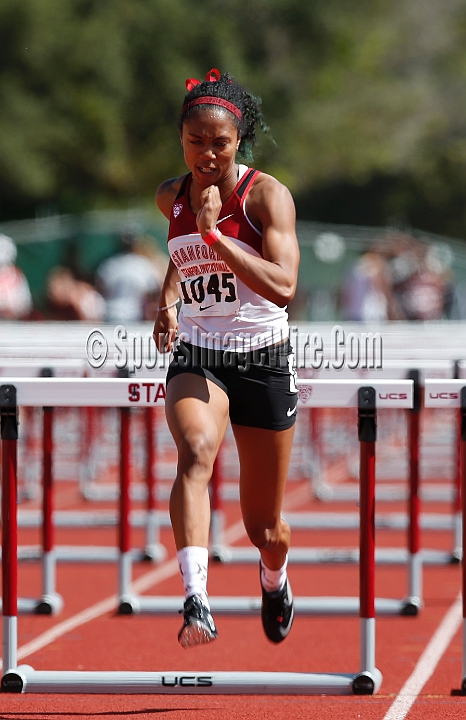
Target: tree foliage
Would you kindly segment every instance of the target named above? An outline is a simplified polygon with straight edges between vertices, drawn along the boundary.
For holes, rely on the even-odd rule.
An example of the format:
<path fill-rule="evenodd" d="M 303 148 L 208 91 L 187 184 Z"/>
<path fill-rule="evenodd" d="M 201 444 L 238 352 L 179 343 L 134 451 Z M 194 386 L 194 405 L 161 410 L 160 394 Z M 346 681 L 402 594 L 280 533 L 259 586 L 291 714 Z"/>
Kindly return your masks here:
<path fill-rule="evenodd" d="M 203 77 L 212 66 L 227 70 L 263 99 L 263 107 L 275 144 L 263 138 L 257 164 L 281 179 L 301 198 L 321 188 L 348 184 L 363 187 L 377 177 L 396 178 L 385 211 L 408 215 L 415 196 L 441 214 L 454 207 L 456 228 L 466 233 L 464 166 L 466 162 L 466 106 L 462 99 L 466 72 L 466 6 L 463 0 L 359 0 L 358 4 L 347 0 L 247 0 L 202 0 L 29 0 L 1 0 L 0 15 L 0 218 L 29 213 L 38 205 L 52 203 L 61 211 L 126 204 L 150 198 L 161 180 L 184 170 L 176 125 L 186 77 Z"/>

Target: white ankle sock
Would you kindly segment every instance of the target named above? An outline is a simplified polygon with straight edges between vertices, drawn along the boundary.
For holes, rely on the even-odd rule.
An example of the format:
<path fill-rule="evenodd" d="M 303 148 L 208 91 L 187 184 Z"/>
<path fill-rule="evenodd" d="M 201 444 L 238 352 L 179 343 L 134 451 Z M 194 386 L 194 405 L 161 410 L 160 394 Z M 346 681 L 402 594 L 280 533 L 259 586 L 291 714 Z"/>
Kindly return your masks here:
<path fill-rule="evenodd" d="M 286 570 L 288 562 L 288 554 L 287 556 L 284 565 L 277 571 L 272 570 L 265 566 L 261 558 L 261 582 L 262 586 L 266 592 L 274 592 L 282 589 L 286 583 L 287 574 Z"/>
<path fill-rule="evenodd" d="M 210 609 L 207 594 L 208 549 L 203 547 L 195 546 L 188 546 L 177 551 L 177 557 L 183 582 L 185 597 L 186 599 L 194 594 L 200 596 L 207 608 Z"/>

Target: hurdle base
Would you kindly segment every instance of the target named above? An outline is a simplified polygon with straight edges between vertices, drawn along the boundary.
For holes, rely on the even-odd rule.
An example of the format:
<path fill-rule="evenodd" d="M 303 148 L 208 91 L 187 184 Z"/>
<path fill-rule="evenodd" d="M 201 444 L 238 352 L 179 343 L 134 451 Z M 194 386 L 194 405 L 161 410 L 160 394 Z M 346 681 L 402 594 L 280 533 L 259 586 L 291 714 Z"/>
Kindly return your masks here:
<path fill-rule="evenodd" d="M 214 694 L 237 695 L 329 695 L 374 694 L 380 687 L 383 678 L 379 670 L 347 674 L 330 674 L 283 672 L 205 672 L 187 671 L 147 672 L 97 671 L 36 671 L 27 664 L 10 670 L 2 678 L 1 691 L 7 693 L 96 694 L 183 694 L 210 695 Z"/>
<path fill-rule="evenodd" d="M 232 558 L 231 550 L 228 546 L 220 545 L 213 545 L 210 550 L 210 559 L 214 562 L 222 563 L 226 563 L 231 562 L 231 556 Z"/>
<path fill-rule="evenodd" d="M 417 616 L 422 608 L 423 605 L 421 599 L 418 597 L 413 596 L 405 598 L 402 602 L 401 610 L 400 614 L 403 616 L 411 616 L 409 617 Z"/>
<path fill-rule="evenodd" d="M 358 695 L 372 695 L 376 693 L 380 687 L 382 682 L 382 674 L 376 667 L 372 673 L 366 671 L 362 672 L 352 680 L 352 684 L 353 694 Z"/>
<path fill-rule="evenodd" d="M 461 695 L 466 695 L 466 677 L 464 677 L 462 681 L 461 688 Z"/>
<path fill-rule="evenodd" d="M 6 693 L 11 693 L 21 694 L 25 692 L 26 679 L 24 675 L 17 670 L 10 670 L 3 675 L 1 682 L 1 692 Z"/>
<path fill-rule="evenodd" d="M 51 615 L 58 614 L 62 609 L 64 604 L 63 599 L 59 594 L 55 593 L 53 594 L 48 594 L 41 597 L 37 604 L 35 609 L 35 613 L 41 615 Z"/>
<path fill-rule="evenodd" d="M 123 615 L 131 615 L 140 613 L 140 606 L 139 601 L 137 596 L 124 595 L 120 599 L 118 609 L 118 614 Z"/>
<path fill-rule="evenodd" d="M 155 544 L 146 545 L 144 549 L 143 554 L 141 558 L 142 561 L 159 563 L 165 560 L 167 556 L 167 552 L 165 547 L 159 543 L 153 543 Z"/>
<path fill-rule="evenodd" d="M 36 598 L 18 598 L 18 614 L 19 616 L 39 614 L 50 615 L 59 613 L 63 607 L 63 600 L 61 596 L 57 594 L 45 595 L 38 599 Z M 0 597 L 0 613 L 2 608 L 2 601 Z"/>

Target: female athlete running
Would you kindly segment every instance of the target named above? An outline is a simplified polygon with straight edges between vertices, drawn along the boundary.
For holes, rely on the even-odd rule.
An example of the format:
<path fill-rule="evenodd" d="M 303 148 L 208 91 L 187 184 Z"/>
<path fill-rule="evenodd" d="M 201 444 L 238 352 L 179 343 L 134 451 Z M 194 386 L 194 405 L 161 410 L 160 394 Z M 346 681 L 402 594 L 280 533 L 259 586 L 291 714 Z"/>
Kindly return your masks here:
<path fill-rule="evenodd" d="M 210 508 L 208 488 L 214 462 L 230 419 L 240 461 L 240 505 L 248 537 L 260 552 L 260 579 L 262 590 L 262 622 L 267 637 L 276 644 L 286 638 L 293 621 L 293 600 L 286 569 L 291 530 L 281 516 L 296 417 L 297 392 L 294 356 L 289 341 L 287 306 L 296 290 L 299 257 L 294 204 L 288 189 L 271 176 L 242 164 L 255 142 L 257 126 L 265 128 L 258 100 L 228 74 L 211 70 L 205 81 L 189 80 L 178 127 L 188 174 L 163 182 L 156 194 L 157 205 L 169 220 L 168 246 L 170 261 L 160 297 L 160 303 L 153 333 L 158 349 L 174 353 L 167 375 L 166 417 L 178 450 L 177 473 L 170 499 L 170 513 L 185 592 L 184 623 L 177 638 L 184 648 L 211 641 L 218 635 L 208 602 L 207 577 Z"/>

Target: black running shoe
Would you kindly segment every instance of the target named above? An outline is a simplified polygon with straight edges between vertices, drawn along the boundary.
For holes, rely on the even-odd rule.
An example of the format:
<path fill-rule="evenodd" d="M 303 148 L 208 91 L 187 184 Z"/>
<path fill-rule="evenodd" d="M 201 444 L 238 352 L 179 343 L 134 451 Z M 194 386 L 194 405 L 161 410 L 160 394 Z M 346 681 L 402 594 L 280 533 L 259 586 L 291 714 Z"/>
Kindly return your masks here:
<path fill-rule="evenodd" d="M 197 595 L 192 595 L 185 601 L 183 611 L 184 619 L 184 623 L 178 635 L 178 640 L 183 648 L 190 648 L 200 644 L 208 643 L 216 639 L 218 634 L 213 618 L 210 612 Z"/>
<path fill-rule="evenodd" d="M 281 590 L 269 593 L 262 588 L 262 601 L 261 614 L 264 631 L 268 639 L 275 643 L 279 643 L 285 639 L 290 632 L 294 616 L 293 598 L 290 585 L 287 578 L 284 586 Z"/>

